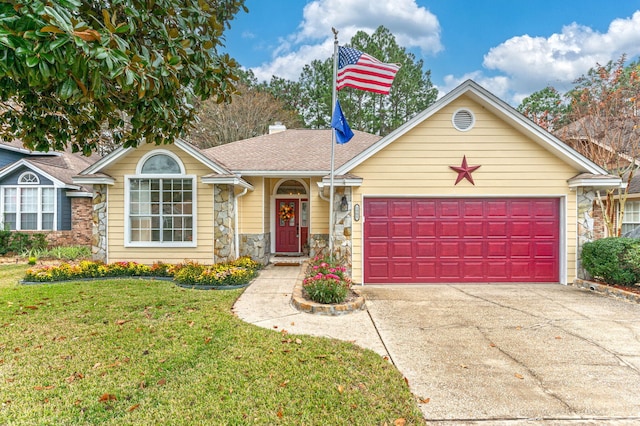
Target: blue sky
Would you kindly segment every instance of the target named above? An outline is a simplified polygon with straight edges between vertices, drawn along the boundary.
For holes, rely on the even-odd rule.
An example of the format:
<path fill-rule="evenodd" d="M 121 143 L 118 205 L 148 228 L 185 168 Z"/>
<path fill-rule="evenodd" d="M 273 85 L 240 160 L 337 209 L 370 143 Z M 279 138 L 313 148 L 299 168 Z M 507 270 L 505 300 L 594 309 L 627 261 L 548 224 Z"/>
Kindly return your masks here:
<path fill-rule="evenodd" d="M 371 33 L 381 24 L 391 30 L 399 43 L 424 60 L 426 70 L 431 70 L 432 83 L 444 94 L 469 77 L 512 105 L 517 105 L 525 96 L 550 84 L 563 92 L 572 86 L 571 82 L 597 63 L 604 63 L 625 53 L 631 60 L 640 56 L 640 0 L 540 0 L 527 2 L 520 0 L 280 0 L 245 0 L 250 13 L 239 13 L 226 34 L 226 51 L 245 68 L 252 69 L 260 80 L 269 80 L 272 74 L 296 81 L 303 66 L 315 59 L 325 59 L 331 56 L 333 41 L 332 26 L 338 30 L 340 44 L 346 44 L 359 29 Z"/>

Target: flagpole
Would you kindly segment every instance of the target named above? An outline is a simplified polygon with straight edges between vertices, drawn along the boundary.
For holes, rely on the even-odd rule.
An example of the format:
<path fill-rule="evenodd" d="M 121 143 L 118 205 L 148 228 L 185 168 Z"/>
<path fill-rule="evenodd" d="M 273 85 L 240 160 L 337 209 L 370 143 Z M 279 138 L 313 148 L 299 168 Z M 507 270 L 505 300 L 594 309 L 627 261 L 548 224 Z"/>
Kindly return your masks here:
<path fill-rule="evenodd" d="M 334 170 L 335 156 L 336 134 L 336 130 L 332 128 L 330 172 L 330 181 L 329 216 L 329 255 L 331 260 L 333 260 L 334 240 Z M 333 71 L 332 94 L 331 116 L 332 116 L 336 106 L 337 94 L 336 83 L 337 79 L 338 57 L 338 31 L 332 27 L 332 31 L 334 35 Z"/>

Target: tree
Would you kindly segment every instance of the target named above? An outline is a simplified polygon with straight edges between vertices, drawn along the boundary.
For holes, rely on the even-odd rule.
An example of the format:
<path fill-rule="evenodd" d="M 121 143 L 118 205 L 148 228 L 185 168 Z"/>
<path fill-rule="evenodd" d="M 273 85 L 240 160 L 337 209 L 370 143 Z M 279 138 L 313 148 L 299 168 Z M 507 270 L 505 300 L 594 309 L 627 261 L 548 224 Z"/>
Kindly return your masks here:
<path fill-rule="evenodd" d="M 276 98 L 270 93 L 259 86 L 251 86 L 246 83 L 240 83 L 238 87 L 239 95 L 234 97 L 231 103 L 219 103 L 212 99 L 203 102 L 198 109 L 198 121 L 187 138 L 201 148 L 206 148 L 261 135 L 267 133 L 269 125 L 281 121 L 287 128 L 301 127 L 301 121 L 296 111 L 286 108 L 284 102 Z"/>
<path fill-rule="evenodd" d="M 516 109 L 538 125 L 549 131 L 553 131 L 565 124 L 565 119 L 567 111 L 567 106 L 563 101 L 562 96 L 554 87 L 549 86 L 528 96 L 523 101 Z"/>
<path fill-rule="evenodd" d="M 430 82 L 430 71 L 423 72 L 423 61 L 415 59 L 415 55 L 407 52 L 405 48 L 399 46 L 389 30 L 381 25 L 371 36 L 362 31 L 355 34 L 350 43 L 351 46 L 375 57 L 383 62 L 399 63 L 401 67 L 395 78 L 390 95 L 382 95 L 350 88 L 343 88 L 338 95 L 342 108 L 351 128 L 376 134 L 386 135 L 415 115 L 429 106 L 437 99 L 437 91 Z M 330 126 L 332 111 L 331 107 L 333 68 L 333 57 L 322 60 L 315 60 L 304 67 L 297 84 L 290 82 L 284 85 L 281 79 L 271 80 L 277 82 L 278 86 L 284 86 L 296 95 L 284 97 L 288 105 L 297 109 L 302 117 L 306 126 L 312 128 L 326 128 Z M 272 86 L 272 93 L 277 93 Z"/>
<path fill-rule="evenodd" d="M 40 151 L 61 150 L 68 146 L 87 155 L 96 150 L 102 133 L 108 129 L 116 143 L 129 147 L 144 143 L 168 143 L 183 135 L 195 118 L 194 100 L 213 98 L 220 102 L 229 101 L 235 90 L 237 64 L 229 55 L 218 52 L 224 41 L 223 33 L 239 10 L 247 11 L 243 0 L 86 0 L 30 1 L 8 0 L 0 5 L 0 137 L 7 139 L 20 138 L 26 147 Z"/>
<path fill-rule="evenodd" d="M 571 123 L 559 131 L 559 136 L 572 147 L 611 173 L 623 179 L 627 186 L 621 189 L 607 189 L 604 194 L 597 192 L 597 199 L 602 211 L 609 236 L 620 236 L 629 185 L 640 165 L 640 117 L 638 110 L 640 99 L 640 65 L 636 62 L 625 68 L 625 55 L 619 59 L 603 65 L 598 64 L 574 82 L 577 86 L 566 95 L 570 102 L 567 117 Z"/>

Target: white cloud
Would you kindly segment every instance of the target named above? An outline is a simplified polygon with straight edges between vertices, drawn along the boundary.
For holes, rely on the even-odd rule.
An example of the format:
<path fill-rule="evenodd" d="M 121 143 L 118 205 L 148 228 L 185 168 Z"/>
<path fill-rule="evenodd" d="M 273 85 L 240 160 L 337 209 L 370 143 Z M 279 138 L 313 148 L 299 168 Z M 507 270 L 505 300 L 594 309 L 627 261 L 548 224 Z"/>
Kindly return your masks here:
<path fill-rule="evenodd" d="M 341 44 L 347 43 L 356 32 L 364 31 L 370 34 L 382 24 L 396 37 L 398 44 L 409 49 L 419 49 L 425 54 L 436 53 L 442 50 L 440 39 L 440 25 L 436 16 L 424 7 L 418 6 L 414 0 L 390 0 L 383 2 L 372 2 L 368 0 L 313 0 L 304 7 L 303 19 L 298 28 L 298 32 L 280 41 L 279 45 L 274 51 L 273 60 L 252 69 L 258 80 L 269 80 L 273 74 L 292 80 L 298 79 L 303 66 L 315 59 L 323 60 L 331 56 L 333 51 L 333 35 L 330 28 L 334 27 L 339 31 L 338 36 Z"/>
<path fill-rule="evenodd" d="M 523 93 L 530 93 L 550 85 L 562 90 L 571 86 L 572 81 L 584 74 L 598 63 L 603 64 L 619 58 L 621 54 L 626 53 L 630 59 L 640 54 L 640 10 L 631 17 L 612 21 L 606 33 L 599 33 L 588 27 L 573 23 L 562 28 L 561 32 L 545 38 L 526 35 L 514 37 L 493 48 L 485 55 L 483 64 L 486 68 L 504 73 L 510 78 L 510 91 L 521 93 L 515 97 L 523 98 Z"/>

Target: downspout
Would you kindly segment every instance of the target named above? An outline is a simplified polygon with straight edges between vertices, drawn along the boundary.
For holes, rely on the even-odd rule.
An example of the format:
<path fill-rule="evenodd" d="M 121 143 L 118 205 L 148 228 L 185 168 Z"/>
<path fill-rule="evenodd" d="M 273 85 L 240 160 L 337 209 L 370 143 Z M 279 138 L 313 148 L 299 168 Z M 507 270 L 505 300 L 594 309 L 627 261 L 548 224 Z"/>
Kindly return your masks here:
<path fill-rule="evenodd" d="M 238 229 L 239 224 L 238 199 L 247 194 L 248 188 L 245 187 L 243 191 L 234 197 L 234 210 L 235 230 L 234 234 L 235 244 L 235 253 L 236 259 L 239 258 L 239 227 Z"/>

